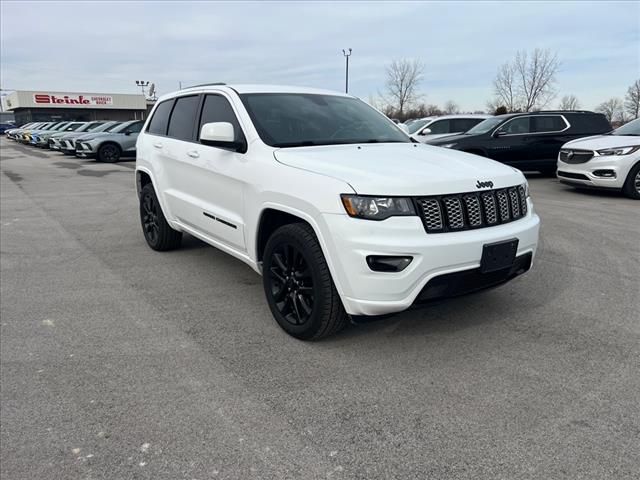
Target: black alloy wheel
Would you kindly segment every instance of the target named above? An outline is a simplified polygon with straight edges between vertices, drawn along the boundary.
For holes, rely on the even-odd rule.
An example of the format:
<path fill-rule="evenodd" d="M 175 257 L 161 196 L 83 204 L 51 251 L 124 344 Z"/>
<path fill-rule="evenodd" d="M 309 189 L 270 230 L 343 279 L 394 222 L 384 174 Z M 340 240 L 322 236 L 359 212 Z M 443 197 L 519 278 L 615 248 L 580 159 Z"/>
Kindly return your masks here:
<path fill-rule="evenodd" d="M 179 247 L 182 239 L 182 232 L 174 230 L 169 224 L 164 216 L 156 194 L 152 184 L 149 183 L 142 188 L 140 195 L 140 220 L 144 236 L 149 246 L 153 249 L 159 251 L 164 251 L 174 249 Z"/>
<path fill-rule="evenodd" d="M 317 340 L 334 334 L 346 326 L 348 322 L 348 318 L 331 276 L 326 260 L 314 231 L 307 223 L 288 224 L 278 228 L 269 238 L 264 249 L 262 267 L 264 290 L 270 310 L 280 327 L 293 337 L 304 340 Z"/>
<path fill-rule="evenodd" d="M 148 191 L 142 198 L 142 219 L 144 235 L 150 244 L 156 244 L 159 237 L 159 230 L 160 228 L 158 220 L 158 208 L 157 201 L 153 195 Z"/>
<path fill-rule="evenodd" d="M 98 158 L 101 162 L 112 163 L 117 162 L 120 157 L 120 150 L 116 145 L 112 144 L 107 144 L 102 146 L 101 146 L 98 152 Z"/>
<path fill-rule="evenodd" d="M 303 325 L 309 320 L 313 312 L 314 298 L 313 279 L 307 261 L 302 252 L 290 243 L 281 243 L 272 251 L 270 272 L 266 272 L 271 280 L 271 295 L 278 310 L 284 319 L 293 325 Z"/>

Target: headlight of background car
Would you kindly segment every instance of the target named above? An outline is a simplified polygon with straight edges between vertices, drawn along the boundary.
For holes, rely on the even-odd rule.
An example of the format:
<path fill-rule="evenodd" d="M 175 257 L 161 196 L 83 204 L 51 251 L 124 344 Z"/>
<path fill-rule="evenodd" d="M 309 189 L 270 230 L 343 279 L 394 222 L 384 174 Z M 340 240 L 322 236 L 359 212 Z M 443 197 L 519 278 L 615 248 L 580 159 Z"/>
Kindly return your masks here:
<path fill-rule="evenodd" d="M 633 146 L 619 147 L 600 150 L 597 151 L 599 155 L 605 156 L 620 155 L 627 155 L 639 150 L 640 149 L 640 145 L 638 146 Z"/>
<path fill-rule="evenodd" d="M 363 196 L 343 194 L 341 198 L 346 211 L 352 217 L 373 220 L 383 220 L 393 216 L 411 216 L 416 215 L 412 201 L 408 198 L 387 197 Z"/>

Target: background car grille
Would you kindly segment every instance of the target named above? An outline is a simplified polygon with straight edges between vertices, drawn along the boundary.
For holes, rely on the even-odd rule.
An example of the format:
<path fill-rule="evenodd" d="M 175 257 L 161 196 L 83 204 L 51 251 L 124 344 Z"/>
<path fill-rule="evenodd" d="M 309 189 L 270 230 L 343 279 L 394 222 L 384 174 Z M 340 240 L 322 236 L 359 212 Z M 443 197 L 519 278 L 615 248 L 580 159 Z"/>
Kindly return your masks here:
<path fill-rule="evenodd" d="M 523 218 L 527 213 L 527 205 L 524 187 L 521 185 L 507 188 L 452 195 L 416 198 L 416 202 L 427 233 L 440 233 L 488 227 L 506 223 Z"/>
<path fill-rule="evenodd" d="M 589 150 L 562 149 L 559 156 L 561 161 L 565 163 L 572 164 L 577 164 L 584 163 L 590 160 L 594 156 L 594 152 Z"/>

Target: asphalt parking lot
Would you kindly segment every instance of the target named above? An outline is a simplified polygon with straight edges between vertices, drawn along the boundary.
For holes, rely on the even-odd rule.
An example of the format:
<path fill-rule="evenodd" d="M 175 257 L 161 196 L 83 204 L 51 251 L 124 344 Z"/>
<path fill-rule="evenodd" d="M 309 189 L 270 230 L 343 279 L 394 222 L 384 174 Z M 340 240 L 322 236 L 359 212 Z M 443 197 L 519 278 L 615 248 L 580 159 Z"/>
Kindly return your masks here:
<path fill-rule="evenodd" d="M 2 479 L 304 479 L 327 478 L 388 479 L 609 479 L 638 478 L 640 462 L 640 203 L 612 194 L 578 192 L 551 179 L 532 176 L 529 180 L 536 208 L 543 221 L 540 249 L 532 272 L 500 288 L 351 328 L 320 343 L 304 343 L 287 336 L 271 318 L 258 276 L 244 264 L 188 236 L 181 250 L 161 254 L 146 247 L 139 225 L 132 162 L 101 164 L 19 145 L 0 139 L 1 197 L 1 461 Z"/>

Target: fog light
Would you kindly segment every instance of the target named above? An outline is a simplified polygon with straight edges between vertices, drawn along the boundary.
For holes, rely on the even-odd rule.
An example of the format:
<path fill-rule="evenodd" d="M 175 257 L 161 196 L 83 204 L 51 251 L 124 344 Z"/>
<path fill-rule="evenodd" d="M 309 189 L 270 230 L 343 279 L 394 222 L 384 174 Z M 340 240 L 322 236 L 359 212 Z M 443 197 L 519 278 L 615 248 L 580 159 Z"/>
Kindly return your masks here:
<path fill-rule="evenodd" d="M 594 177 L 595 176 L 605 178 L 616 178 L 616 174 L 615 171 L 611 170 L 597 170 L 593 172 Z"/>
<path fill-rule="evenodd" d="M 382 256 L 372 255 L 366 257 L 367 264 L 371 270 L 378 272 L 402 272 L 411 262 L 414 257 L 408 256 Z"/>

